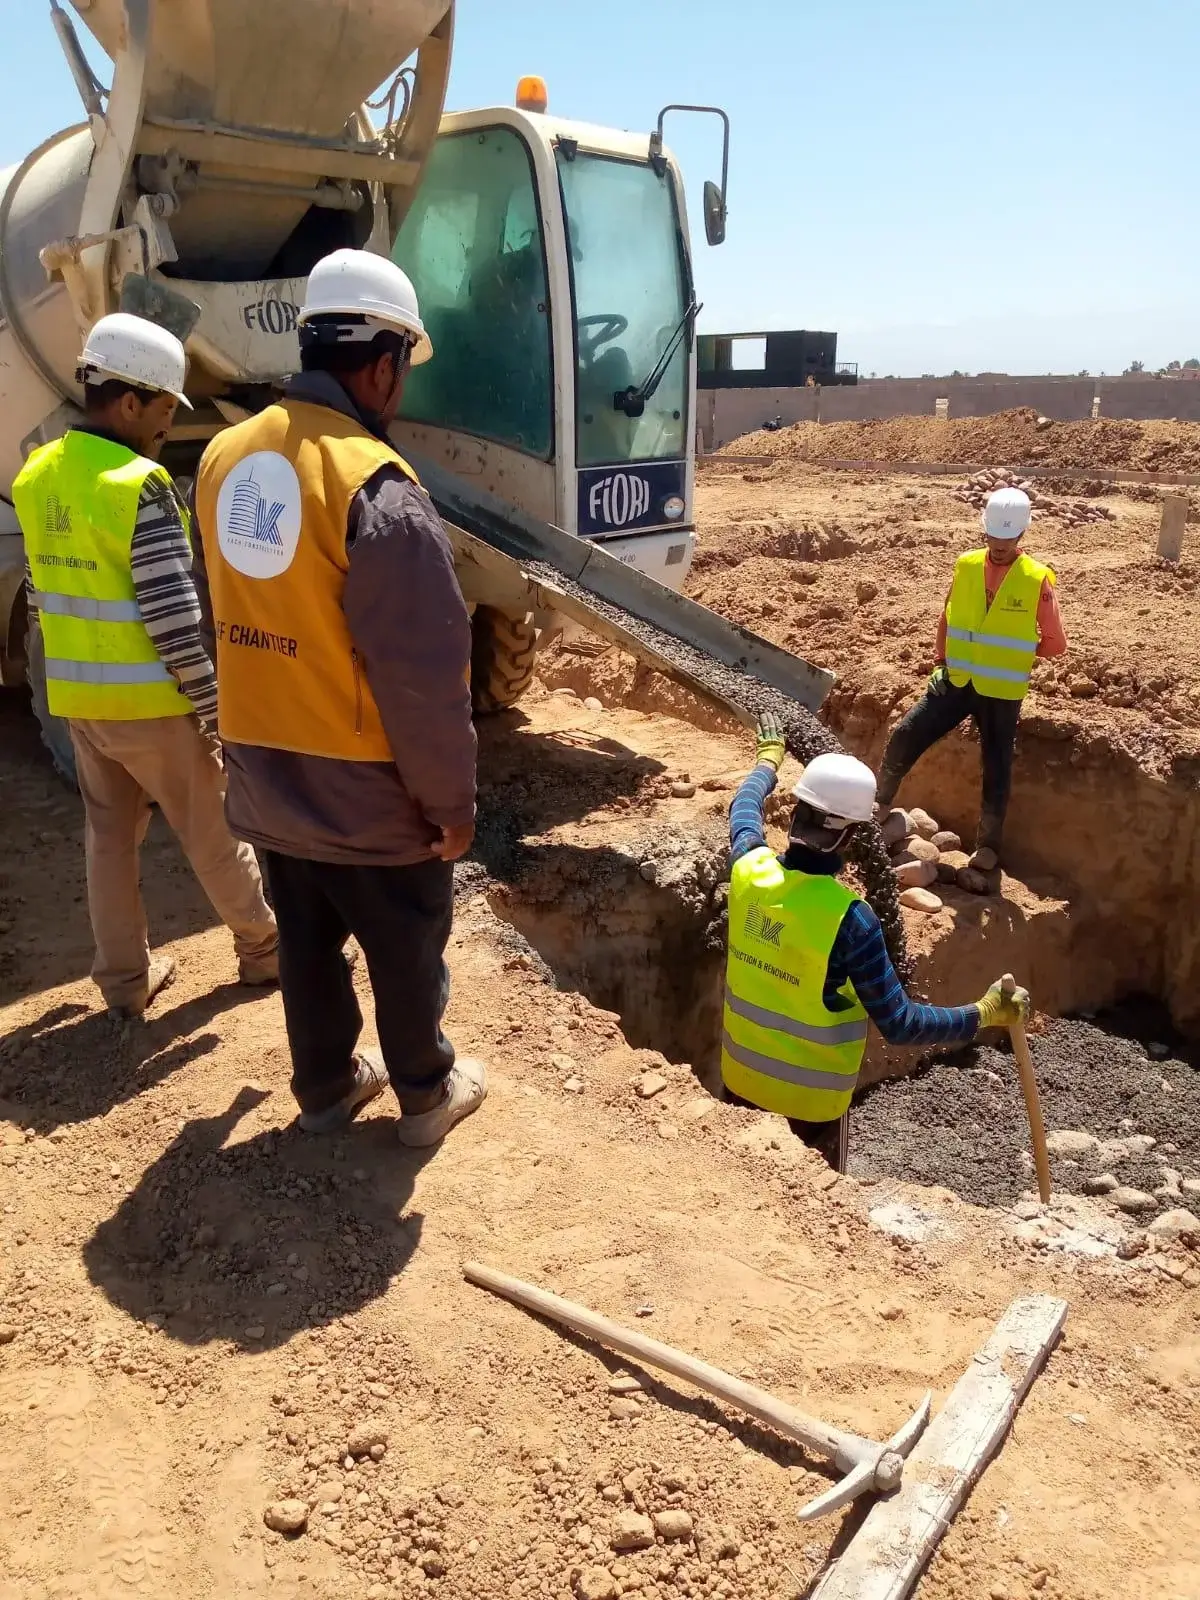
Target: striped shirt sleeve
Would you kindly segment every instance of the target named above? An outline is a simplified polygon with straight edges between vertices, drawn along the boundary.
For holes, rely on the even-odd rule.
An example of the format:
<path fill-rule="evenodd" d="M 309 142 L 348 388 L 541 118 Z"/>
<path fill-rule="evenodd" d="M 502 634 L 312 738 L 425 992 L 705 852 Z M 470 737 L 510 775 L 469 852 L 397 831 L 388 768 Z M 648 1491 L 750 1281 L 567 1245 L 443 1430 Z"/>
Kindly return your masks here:
<path fill-rule="evenodd" d="M 879 921 L 874 911 L 864 901 L 856 901 L 848 910 L 840 928 L 831 955 L 825 997 L 828 1006 L 832 995 L 848 978 L 857 997 L 889 1044 L 927 1047 L 970 1042 L 979 1030 L 979 1014 L 977 1006 L 941 1007 L 911 1001 L 903 987 L 888 954 Z"/>
<path fill-rule="evenodd" d="M 160 480 L 152 477 L 142 490 L 131 548 L 131 569 L 137 600 L 145 627 L 162 660 L 203 722 L 215 724 L 217 707 L 216 673 L 200 635 L 200 609 L 192 575 L 192 556 L 179 505 L 171 489 Z"/>
<path fill-rule="evenodd" d="M 777 785 L 777 771 L 768 763 L 760 763 L 743 782 L 733 800 L 730 813 L 731 865 L 750 852 L 766 843 L 764 813 L 765 802 Z"/>

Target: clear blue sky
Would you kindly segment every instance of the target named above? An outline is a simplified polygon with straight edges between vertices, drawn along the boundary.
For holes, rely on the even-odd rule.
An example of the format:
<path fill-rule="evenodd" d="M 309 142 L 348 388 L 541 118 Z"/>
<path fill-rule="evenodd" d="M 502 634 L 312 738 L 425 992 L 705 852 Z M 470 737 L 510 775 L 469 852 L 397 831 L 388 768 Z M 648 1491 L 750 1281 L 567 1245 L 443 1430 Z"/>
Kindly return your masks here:
<path fill-rule="evenodd" d="M 839 330 L 839 354 L 871 372 L 1119 370 L 1136 357 L 1151 367 L 1200 353 L 1197 71 L 1200 67 L 1200 5 L 1184 0 L 784 0 L 460 0 L 451 108 L 507 102 L 524 71 L 547 77 L 553 108 L 582 119 L 647 129 L 666 100 L 720 101 L 734 118 L 729 241 L 716 252 L 697 244 L 704 327 L 715 330 L 798 326 Z M 0 165 L 9 165 L 54 129 L 78 118 L 77 101 L 40 0 L 22 0 L 23 28 L 9 32 L 0 93 Z M 718 175 L 719 148 L 714 128 L 675 128 L 669 136 L 687 171 L 695 228 L 702 179 Z"/>

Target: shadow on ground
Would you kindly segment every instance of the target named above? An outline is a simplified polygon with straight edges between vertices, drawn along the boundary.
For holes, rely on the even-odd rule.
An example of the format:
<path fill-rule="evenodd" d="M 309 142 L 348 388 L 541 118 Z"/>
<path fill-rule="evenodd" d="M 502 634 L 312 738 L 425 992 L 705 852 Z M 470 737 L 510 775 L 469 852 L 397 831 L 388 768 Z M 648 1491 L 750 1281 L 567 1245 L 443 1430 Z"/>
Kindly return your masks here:
<path fill-rule="evenodd" d="M 225 1339 L 248 1351 L 285 1344 L 297 1331 L 350 1315 L 386 1292 L 391 1281 L 404 1270 L 420 1240 L 423 1218 L 405 1211 L 419 1170 L 431 1152 L 407 1151 L 397 1143 L 393 1119 L 374 1117 L 328 1139 L 312 1139 L 291 1128 L 258 1133 L 240 1142 L 229 1142 L 242 1119 L 267 1097 L 266 1092 L 246 1087 L 224 1114 L 190 1121 L 109 1219 L 100 1224 L 82 1252 L 89 1276 L 115 1306 L 138 1321 L 153 1320 L 171 1338 L 190 1347 Z"/>
<path fill-rule="evenodd" d="M 264 993 L 229 984 L 166 1010 L 160 999 L 150 1019 L 120 1024 L 105 1013 L 76 1003 L 57 1004 L 35 1020 L 14 1030 L 0 1044 L 0 1118 L 44 1136 L 57 1127 L 92 1120 L 160 1083 L 191 1062 L 219 1048 L 218 1033 L 197 1031 L 237 1006 L 263 1002 Z"/>

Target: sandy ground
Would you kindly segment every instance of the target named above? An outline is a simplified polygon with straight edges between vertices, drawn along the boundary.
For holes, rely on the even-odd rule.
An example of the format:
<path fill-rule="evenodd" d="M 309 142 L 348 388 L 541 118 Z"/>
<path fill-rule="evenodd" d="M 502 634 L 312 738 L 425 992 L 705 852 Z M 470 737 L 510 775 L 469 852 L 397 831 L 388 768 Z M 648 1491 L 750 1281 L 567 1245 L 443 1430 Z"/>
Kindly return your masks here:
<path fill-rule="evenodd" d="M 932 665 L 937 621 L 958 552 L 981 543 L 977 513 L 953 497 L 960 480 L 833 470 L 785 453 L 792 435 L 810 432 L 803 428 L 739 441 L 737 449 L 771 443 L 782 453 L 772 464 L 741 467 L 732 453 L 702 469 L 698 526 L 702 540 L 688 585 L 691 595 L 798 654 L 835 670 L 844 681 L 831 702 L 834 718 L 845 713 L 845 698 L 866 693 L 887 713 L 913 701 Z M 1172 566 L 1156 558 L 1159 490 L 1134 486 L 1090 497 L 1114 514 L 1113 522 L 1069 528 L 1060 518 L 1036 516 L 1026 542 L 1031 553 L 1055 568 L 1070 645 L 1067 657 L 1036 664 L 1025 720 L 1062 736 L 1108 741 L 1151 769 L 1166 772 L 1200 757 L 1200 637 L 1195 624 L 1200 564 L 1200 535 L 1189 533 L 1182 562 Z M 859 450 L 883 448 L 860 439 Z"/>
<path fill-rule="evenodd" d="M 155 823 L 144 862 L 155 941 L 180 958 L 180 976 L 143 1025 L 121 1029 L 100 1015 L 88 979 L 79 810 L 41 763 L 30 727 L 5 704 L 0 739 L 3 812 L 0 1094 L 0 1597 L 135 1597 L 548 1596 L 802 1596 L 854 1522 L 844 1514 L 803 1529 L 794 1510 L 828 1481 L 810 1460 L 675 1384 L 649 1380 L 630 1407 L 613 1406 L 614 1360 L 463 1284 L 461 1263 L 480 1258 L 632 1322 L 708 1358 L 834 1421 L 869 1432 L 896 1428 L 928 1385 L 941 1400 L 1015 1294 L 1044 1288 L 1071 1301 L 1066 1337 L 918 1591 L 923 1600 L 1188 1600 L 1200 1587 L 1200 1328 L 1194 1255 L 1122 1263 L 1048 1254 L 997 1215 L 965 1208 L 943 1191 L 837 1181 L 770 1119 L 715 1104 L 685 1068 L 627 1044 L 613 1016 L 550 984 L 541 956 L 499 916 L 508 892 L 483 860 L 463 874 L 449 1026 L 458 1044 L 491 1060 L 493 1091 L 482 1112 L 425 1159 L 401 1151 L 384 1102 L 337 1140 L 306 1142 L 293 1129 L 280 1001 L 232 987 L 233 957 L 165 830 Z M 577 817 L 559 817 L 613 853 L 611 834 L 633 840 L 643 785 L 662 807 L 697 750 L 725 736 L 630 712 L 598 713 L 535 694 L 526 715 L 486 731 L 483 773 L 534 772 L 553 750 L 578 766 Z M 623 1511 L 685 1509 L 695 1537 L 618 1557 L 610 1541 Z M 510 851 L 543 852 L 552 793 L 505 824 Z M 264 1508 L 288 1496 L 304 1501 L 308 1531 L 290 1540 L 263 1527 Z M 896 1241 L 870 1221 L 924 1216 L 925 1242 Z M 593 784 L 608 785 L 605 814 L 585 825 Z M 668 1081 L 649 1101 L 634 1086 L 651 1067 Z M 717 786 L 693 802 L 710 805 L 714 827 L 729 796 Z"/>

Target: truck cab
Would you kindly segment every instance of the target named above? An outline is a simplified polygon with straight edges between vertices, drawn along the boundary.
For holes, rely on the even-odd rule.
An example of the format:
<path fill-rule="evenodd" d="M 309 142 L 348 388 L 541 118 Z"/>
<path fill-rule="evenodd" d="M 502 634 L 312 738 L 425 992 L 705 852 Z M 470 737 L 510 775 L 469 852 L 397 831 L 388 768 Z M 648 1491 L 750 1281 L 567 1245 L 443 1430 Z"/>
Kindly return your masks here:
<path fill-rule="evenodd" d="M 507 106 L 446 115 L 391 253 L 415 283 L 436 359 L 410 374 L 395 437 L 440 501 L 465 513 L 490 500 L 604 545 L 609 554 L 674 587 L 682 586 L 693 552 L 695 360 L 693 273 L 681 178 L 673 158 L 650 139 Z"/>

